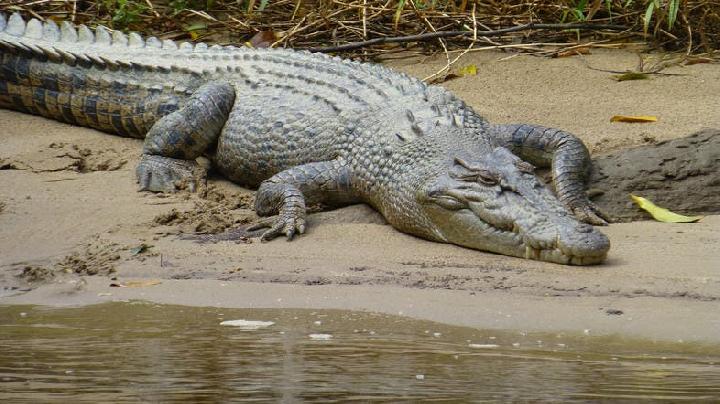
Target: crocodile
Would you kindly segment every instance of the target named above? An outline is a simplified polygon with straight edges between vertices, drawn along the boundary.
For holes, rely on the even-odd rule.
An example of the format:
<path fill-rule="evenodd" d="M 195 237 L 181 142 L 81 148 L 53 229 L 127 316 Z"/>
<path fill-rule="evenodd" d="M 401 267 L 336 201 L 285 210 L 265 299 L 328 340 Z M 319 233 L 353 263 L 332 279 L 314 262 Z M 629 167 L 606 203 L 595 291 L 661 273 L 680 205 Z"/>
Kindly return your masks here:
<path fill-rule="evenodd" d="M 578 138 L 566 131 L 527 124 L 491 124 L 449 91 L 380 65 L 347 60 L 340 57 L 286 49 L 258 49 L 161 40 L 99 26 L 92 31 L 87 26 L 32 19 L 25 21 L 17 12 L 9 16 L 0 13 L 0 107 L 37 115 L 122 136 L 144 139 L 142 154 L 135 173 L 141 191 L 164 192 L 199 189 L 206 181 L 207 170 L 196 160 L 204 155 L 211 161 L 213 169 L 235 183 L 256 189 L 255 212 L 262 218 L 248 230 L 262 230 L 263 241 L 284 235 L 288 240 L 306 231 L 306 206 L 334 207 L 365 202 L 374 208 L 397 230 L 430 240 L 501 254 L 564 264 L 586 265 L 604 262 L 611 244 L 606 236 L 591 225 L 604 225 L 607 219 L 589 200 L 584 190 L 590 160 L 588 150 Z M 536 175 L 535 167 L 551 167 L 553 191 Z"/>

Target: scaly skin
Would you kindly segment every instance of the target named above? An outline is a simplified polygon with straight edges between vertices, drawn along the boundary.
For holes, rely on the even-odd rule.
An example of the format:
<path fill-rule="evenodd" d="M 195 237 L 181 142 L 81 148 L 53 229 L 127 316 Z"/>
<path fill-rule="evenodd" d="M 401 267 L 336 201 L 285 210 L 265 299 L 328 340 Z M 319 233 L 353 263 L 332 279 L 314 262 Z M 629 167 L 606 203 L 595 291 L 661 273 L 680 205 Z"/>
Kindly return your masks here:
<path fill-rule="evenodd" d="M 146 138 L 137 174 L 141 190 L 172 192 L 183 187 L 192 190 L 203 184 L 205 174 L 194 159 L 206 154 L 222 174 L 240 184 L 257 188 L 256 212 L 269 217 L 255 226 L 268 228 L 262 239 L 283 235 L 289 238 L 305 231 L 305 208 L 309 203 L 336 206 L 366 202 L 380 211 L 394 228 L 425 238 L 498 253 L 567 264 L 592 264 L 604 261 L 610 243 L 604 235 L 578 220 L 596 224 L 605 223 L 582 191 L 589 160 L 587 149 L 577 138 L 563 131 L 528 125 L 492 125 L 447 91 L 379 66 L 301 52 L 183 44 L 112 32 L 100 26 L 94 33 L 85 28 L 23 20 L 16 14 L 7 19 L 0 13 L 0 106 L 125 136 Z M 520 157 L 537 166 L 552 166 L 556 197 L 533 174 L 534 167 Z"/>

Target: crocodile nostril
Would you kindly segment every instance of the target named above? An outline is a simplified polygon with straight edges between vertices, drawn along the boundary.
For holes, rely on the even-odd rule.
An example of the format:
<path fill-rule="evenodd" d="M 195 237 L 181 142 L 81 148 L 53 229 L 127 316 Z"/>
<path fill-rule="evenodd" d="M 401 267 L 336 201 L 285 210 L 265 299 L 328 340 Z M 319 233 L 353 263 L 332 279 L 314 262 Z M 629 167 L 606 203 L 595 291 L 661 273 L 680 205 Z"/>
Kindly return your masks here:
<path fill-rule="evenodd" d="M 580 224 L 576 226 L 576 231 L 582 233 L 588 233 L 592 232 L 593 228 L 591 225 L 585 224 Z"/>

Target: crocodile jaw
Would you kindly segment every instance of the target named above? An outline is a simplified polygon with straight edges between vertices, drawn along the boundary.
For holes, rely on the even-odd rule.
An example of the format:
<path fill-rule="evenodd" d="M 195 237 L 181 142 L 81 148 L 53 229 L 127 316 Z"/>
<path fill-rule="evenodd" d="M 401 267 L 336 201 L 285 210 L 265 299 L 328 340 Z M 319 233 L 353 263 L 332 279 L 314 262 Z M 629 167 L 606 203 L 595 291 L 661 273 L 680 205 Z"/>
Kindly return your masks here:
<path fill-rule="evenodd" d="M 588 225 L 582 224 L 569 216 L 562 219 L 566 223 L 554 229 L 556 236 L 554 240 L 539 241 L 518 224 L 501 228 L 494 226 L 480 218 L 471 208 L 450 211 L 437 207 L 431 207 L 427 210 L 436 227 L 436 236 L 438 240 L 484 251 L 530 259 L 569 265 L 589 265 L 602 263 L 606 258 L 610 245 L 606 236 Z"/>

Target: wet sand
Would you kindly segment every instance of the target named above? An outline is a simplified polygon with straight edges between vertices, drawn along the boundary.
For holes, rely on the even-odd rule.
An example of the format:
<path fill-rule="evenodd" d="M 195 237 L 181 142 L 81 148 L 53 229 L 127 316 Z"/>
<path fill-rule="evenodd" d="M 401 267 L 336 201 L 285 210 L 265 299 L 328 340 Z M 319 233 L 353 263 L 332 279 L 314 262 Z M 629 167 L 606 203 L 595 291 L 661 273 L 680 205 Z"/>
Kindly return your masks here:
<path fill-rule="evenodd" d="M 720 216 L 710 216 L 695 224 L 668 224 L 649 222 L 614 224 L 605 229 L 613 245 L 606 263 L 595 267 L 570 267 L 501 256 L 425 241 L 395 231 L 368 207 L 358 206 L 310 215 L 308 233 L 294 241 L 201 244 L 180 238 L 181 233 L 213 232 L 252 221 L 252 193 L 217 177 L 211 179 L 208 198 L 185 194 L 165 196 L 136 192 L 133 174 L 142 143 L 0 109 L 0 286 L 0 304 L 26 303 L 68 305 L 137 298 L 169 303 L 234 307 L 285 307 L 371 310 L 481 328 L 616 333 L 659 339 L 720 341 Z M 669 68 L 667 72 L 684 74 L 631 82 L 614 82 L 609 74 L 591 70 L 578 58 L 544 59 L 521 55 L 505 61 L 506 53 L 471 54 L 462 64 L 476 63 L 479 74 L 450 81 L 445 85 L 493 122 L 529 122 L 568 129 L 584 139 L 595 155 L 627 147 L 686 136 L 702 128 L 720 128 L 717 96 L 720 92 L 720 66 L 707 64 Z M 622 70 L 634 67 L 638 59 L 632 52 L 595 51 L 585 57 L 593 67 Z M 392 64 L 421 78 L 441 67 L 442 59 L 417 64 L 408 60 Z M 611 115 L 658 115 L 659 122 L 651 124 L 610 124 Z M 162 283 L 154 286 L 118 288 L 109 285 L 133 279 L 160 279 Z"/>

